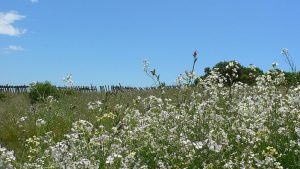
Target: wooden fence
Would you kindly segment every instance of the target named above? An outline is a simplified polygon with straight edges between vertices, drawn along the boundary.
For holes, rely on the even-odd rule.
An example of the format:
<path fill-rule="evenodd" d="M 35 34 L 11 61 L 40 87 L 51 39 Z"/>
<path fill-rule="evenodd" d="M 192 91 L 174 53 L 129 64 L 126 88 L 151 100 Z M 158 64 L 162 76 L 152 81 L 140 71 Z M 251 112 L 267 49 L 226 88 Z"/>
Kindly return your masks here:
<path fill-rule="evenodd" d="M 95 86 L 92 85 L 88 86 L 74 86 L 68 87 L 64 86 L 64 87 L 57 86 L 56 88 L 59 90 L 72 89 L 81 92 L 85 93 L 92 92 L 113 92 L 132 91 L 143 91 L 152 90 L 156 88 L 157 87 L 133 87 L 117 85 L 113 85 Z M 7 85 L 0 85 L 0 92 L 22 93 L 29 92 L 30 88 L 30 86 L 26 85 L 17 86 Z M 166 86 L 166 88 L 175 88 L 175 86 Z"/>
<path fill-rule="evenodd" d="M 20 86 L 3 85 L 0 85 L 0 92 L 4 92 L 19 93 L 28 92 L 29 90 L 29 86 L 24 85 Z"/>

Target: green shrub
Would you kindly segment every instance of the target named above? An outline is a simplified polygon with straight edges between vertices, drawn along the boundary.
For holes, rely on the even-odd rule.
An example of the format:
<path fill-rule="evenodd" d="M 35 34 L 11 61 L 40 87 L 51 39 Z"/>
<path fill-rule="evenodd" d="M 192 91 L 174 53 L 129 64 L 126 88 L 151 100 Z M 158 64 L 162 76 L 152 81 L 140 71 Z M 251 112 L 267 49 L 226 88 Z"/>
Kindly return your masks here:
<path fill-rule="evenodd" d="M 258 68 L 253 66 L 251 67 L 246 67 L 235 61 L 224 61 L 217 63 L 214 67 L 210 68 L 208 67 L 204 69 L 205 74 L 200 78 L 205 78 L 210 75 L 212 70 L 217 70 L 220 74 L 221 76 L 226 78 L 226 81 L 224 81 L 224 84 L 228 86 L 232 85 L 233 83 L 240 82 L 250 85 L 254 85 L 256 82 L 256 78 L 264 73 L 263 72 L 262 70 Z M 198 80 L 194 82 L 196 83 L 200 80 Z"/>
<path fill-rule="evenodd" d="M 48 81 L 44 81 L 46 82 L 39 82 L 32 84 L 31 85 L 29 95 L 31 102 L 31 103 L 35 103 L 39 101 L 45 101 L 46 98 L 50 96 L 52 96 L 56 98 L 58 97 L 58 93 L 57 88 Z"/>
<path fill-rule="evenodd" d="M 283 72 L 285 73 L 285 77 L 287 85 L 290 86 L 294 86 L 298 84 L 299 82 L 300 84 L 300 72 Z"/>
<path fill-rule="evenodd" d="M 251 85 L 255 85 L 256 81 L 256 78 L 261 75 L 263 75 L 263 71 L 259 68 L 255 67 L 251 68 L 242 66 L 244 67 L 242 67 L 242 72 L 240 78 L 239 76 L 239 81 L 246 84 Z"/>
<path fill-rule="evenodd" d="M 0 101 L 4 101 L 6 97 L 7 97 L 5 93 L 0 92 Z"/>

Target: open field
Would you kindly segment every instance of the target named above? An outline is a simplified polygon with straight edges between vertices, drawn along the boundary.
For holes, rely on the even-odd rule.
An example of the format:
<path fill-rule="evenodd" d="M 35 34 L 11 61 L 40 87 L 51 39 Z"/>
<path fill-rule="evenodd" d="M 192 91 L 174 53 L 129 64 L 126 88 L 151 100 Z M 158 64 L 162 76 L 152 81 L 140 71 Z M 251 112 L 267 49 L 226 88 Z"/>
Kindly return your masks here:
<path fill-rule="evenodd" d="M 256 85 L 250 86 L 240 83 L 235 83 L 231 86 L 224 86 L 221 76 L 215 71 L 205 79 L 200 81 L 197 86 L 181 85 L 176 89 L 165 89 L 159 86 L 157 90 L 144 91 L 111 93 L 76 93 L 66 94 L 56 99 L 50 96 L 44 101 L 31 105 L 27 94 L 8 94 L 0 103 L 0 141 L 1 145 L 0 164 L 1 168 L 300 168 L 300 87 L 282 87 L 281 83 L 285 80 L 283 74 L 273 71 L 258 77 Z"/>
<path fill-rule="evenodd" d="M 300 0 L 232 1 L 209 1 L 193 0 L 189 1 L 137 0 L 124 1 L 76 0 L 0 0 L 0 169 L 300 169 L 300 71 L 299 67 L 300 59 Z"/>

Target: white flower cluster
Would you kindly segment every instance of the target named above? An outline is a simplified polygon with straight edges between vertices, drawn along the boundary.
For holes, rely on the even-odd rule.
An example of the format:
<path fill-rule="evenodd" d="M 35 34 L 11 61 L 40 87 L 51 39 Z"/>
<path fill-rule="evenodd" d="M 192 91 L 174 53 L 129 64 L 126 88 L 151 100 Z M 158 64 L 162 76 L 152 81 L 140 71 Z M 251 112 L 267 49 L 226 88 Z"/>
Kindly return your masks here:
<path fill-rule="evenodd" d="M 0 144 L 0 168 L 12 169 L 14 168 L 13 163 L 14 163 L 16 159 L 14 155 L 14 151 L 8 151 L 4 146 L 3 148 Z"/>
<path fill-rule="evenodd" d="M 39 128 L 46 124 L 46 121 L 42 119 L 37 119 L 36 122 L 36 126 Z"/>
<path fill-rule="evenodd" d="M 88 105 L 87 104 L 89 110 L 93 110 L 97 109 L 101 107 L 102 103 L 101 101 L 97 101 L 93 102 L 89 102 Z"/>

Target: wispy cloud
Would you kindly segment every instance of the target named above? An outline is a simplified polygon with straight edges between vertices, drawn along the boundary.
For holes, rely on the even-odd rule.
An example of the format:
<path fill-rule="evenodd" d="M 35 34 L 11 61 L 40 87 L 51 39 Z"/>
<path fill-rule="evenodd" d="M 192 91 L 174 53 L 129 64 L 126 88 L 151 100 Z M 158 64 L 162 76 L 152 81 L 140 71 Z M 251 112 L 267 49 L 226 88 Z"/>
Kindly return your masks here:
<path fill-rule="evenodd" d="M 10 11 L 5 13 L 1 12 L 0 13 L 0 34 L 12 36 L 18 36 L 25 33 L 26 31 L 26 29 L 20 29 L 13 26 L 13 23 L 16 21 L 21 20 L 25 18 L 25 16 L 17 14 L 19 13 L 15 11 Z"/>
<path fill-rule="evenodd" d="M 23 47 L 15 45 L 10 45 L 4 48 L 0 48 L 0 55 L 5 54 L 3 55 L 7 55 L 18 52 L 21 52 L 25 50 Z"/>
<path fill-rule="evenodd" d="M 30 0 L 30 2 L 34 3 L 38 3 L 40 1 L 38 0 Z"/>
<path fill-rule="evenodd" d="M 24 51 L 24 48 L 20 46 L 12 45 L 7 46 L 9 47 L 4 48 L 4 50 L 9 51 Z"/>
<path fill-rule="evenodd" d="M 25 50 L 23 47 L 15 45 L 10 45 L 4 48 L 0 48 L 0 57 L 3 53 L 3 55 L 7 55 L 12 54 L 17 52 L 21 52 Z"/>

